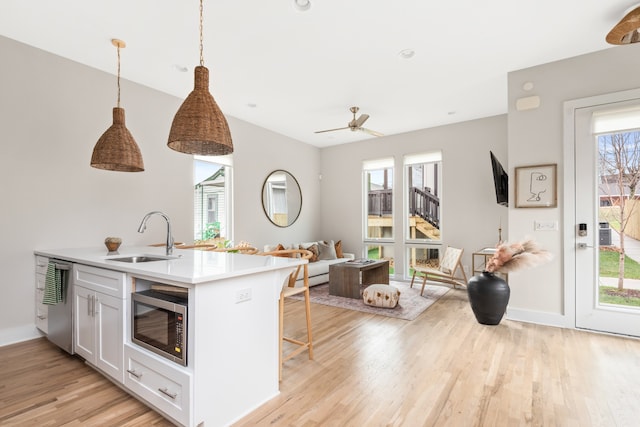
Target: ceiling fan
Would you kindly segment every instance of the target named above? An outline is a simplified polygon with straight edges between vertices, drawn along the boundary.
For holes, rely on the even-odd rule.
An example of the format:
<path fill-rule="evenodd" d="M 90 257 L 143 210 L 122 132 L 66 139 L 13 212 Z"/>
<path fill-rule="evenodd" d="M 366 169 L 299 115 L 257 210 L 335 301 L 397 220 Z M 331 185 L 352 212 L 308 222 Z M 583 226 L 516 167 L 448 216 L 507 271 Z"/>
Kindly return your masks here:
<path fill-rule="evenodd" d="M 367 114 L 361 114 L 357 119 L 355 114 L 359 111 L 359 107 L 354 106 L 349 109 L 353 114 L 353 119 L 348 123 L 346 127 L 317 131 L 314 133 L 320 133 L 336 131 L 340 130 L 349 129 L 352 131 L 361 131 L 369 134 L 375 136 L 385 136 L 382 133 L 365 128 L 362 127 L 362 126 L 370 116 Z"/>

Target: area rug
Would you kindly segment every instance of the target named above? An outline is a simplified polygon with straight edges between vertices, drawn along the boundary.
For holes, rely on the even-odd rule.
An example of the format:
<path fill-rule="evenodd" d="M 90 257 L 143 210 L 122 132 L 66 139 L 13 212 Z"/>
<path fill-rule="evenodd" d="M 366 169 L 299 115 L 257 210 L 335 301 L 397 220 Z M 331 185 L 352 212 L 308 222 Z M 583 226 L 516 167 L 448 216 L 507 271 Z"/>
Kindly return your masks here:
<path fill-rule="evenodd" d="M 445 286 L 438 286 L 426 285 L 422 297 L 420 294 L 421 284 L 414 284 L 413 288 L 409 288 L 409 283 L 390 281 L 391 285 L 397 287 L 400 292 L 400 296 L 398 304 L 395 308 L 382 308 L 365 305 L 362 298 L 356 299 L 329 295 L 329 287 L 328 283 L 310 287 L 310 301 L 313 303 L 326 305 L 368 313 L 407 320 L 413 320 L 417 317 L 436 301 L 451 289 Z M 288 297 L 297 300 L 303 300 L 304 294 L 300 294 Z"/>

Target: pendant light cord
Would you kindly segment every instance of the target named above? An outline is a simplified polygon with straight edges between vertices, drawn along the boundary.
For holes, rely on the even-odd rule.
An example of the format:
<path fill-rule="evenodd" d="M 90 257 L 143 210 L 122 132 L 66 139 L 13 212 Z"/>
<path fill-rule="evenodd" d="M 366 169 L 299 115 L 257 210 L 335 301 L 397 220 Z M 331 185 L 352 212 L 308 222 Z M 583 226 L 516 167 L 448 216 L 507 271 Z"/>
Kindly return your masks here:
<path fill-rule="evenodd" d="M 118 89 L 117 96 L 117 107 L 120 108 L 120 46 L 118 43 L 117 48 L 117 60 L 118 58 L 117 65 L 117 91 Z"/>
<path fill-rule="evenodd" d="M 203 51 L 203 0 L 200 0 L 200 18 L 199 22 L 200 40 L 200 47 L 199 45 L 200 51 L 200 66 L 204 66 Z"/>

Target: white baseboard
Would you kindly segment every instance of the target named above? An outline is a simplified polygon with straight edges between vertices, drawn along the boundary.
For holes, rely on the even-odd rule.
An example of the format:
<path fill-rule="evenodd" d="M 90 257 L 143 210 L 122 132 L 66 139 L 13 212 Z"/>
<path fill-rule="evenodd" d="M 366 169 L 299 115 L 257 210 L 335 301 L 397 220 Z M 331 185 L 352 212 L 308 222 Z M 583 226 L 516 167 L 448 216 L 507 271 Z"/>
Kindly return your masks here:
<path fill-rule="evenodd" d="M 574 328 L 575 326 L 571 320 L 567 318 L 567 316 L 557 313 L 543 312 L 521 309 L 513 308 L 508 307 L 505 316 L 506 319 L 511 320 L 529 323 L 533 323 L 543 325 L 564 328 Z"/>
<path fill-rule="evenodd" d="M 23 326 L 5 329 L 0 330 L 0 347 L 37 338 L 44 336 L 44 334 L 37 329 L 34 325 L 25 325 Z"/>

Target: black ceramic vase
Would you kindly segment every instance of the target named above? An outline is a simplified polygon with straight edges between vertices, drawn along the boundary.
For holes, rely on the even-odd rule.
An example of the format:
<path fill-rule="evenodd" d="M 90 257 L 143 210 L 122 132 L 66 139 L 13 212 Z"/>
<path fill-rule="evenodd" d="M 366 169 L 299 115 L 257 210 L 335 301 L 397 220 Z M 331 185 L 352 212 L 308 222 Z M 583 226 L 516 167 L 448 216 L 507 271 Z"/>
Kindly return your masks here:
<path fill-rule="evenodd" d="M 471 307 L 478 322 L 487 325 L 495 325 L 499 324 L 506 310 L 510 295 L 510 288 L 505 280 L 487 271 L 483 271 L 480 275 L 473 276 L 468 282 L 467 287 L 467 291 Z"/>

